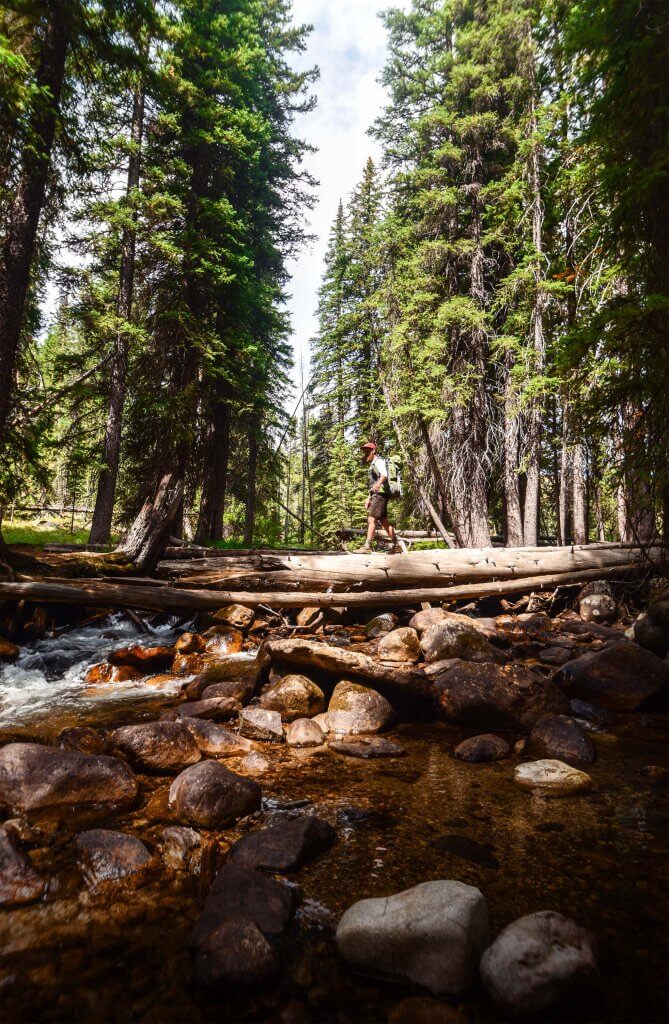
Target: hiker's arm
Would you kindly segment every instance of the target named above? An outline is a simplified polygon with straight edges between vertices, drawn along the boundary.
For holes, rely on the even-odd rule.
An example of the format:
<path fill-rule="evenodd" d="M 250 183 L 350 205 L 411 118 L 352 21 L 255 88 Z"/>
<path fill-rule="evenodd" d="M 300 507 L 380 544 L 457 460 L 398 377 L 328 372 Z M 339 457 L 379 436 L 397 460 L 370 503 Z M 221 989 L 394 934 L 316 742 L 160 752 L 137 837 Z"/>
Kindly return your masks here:
<path fill-rule="evenodd" d="M 388 479 L 386 475 L 381 475 L 375 482 L 372 486 L 372 490 L 376 492 L 380 491 L 387 480 Z"/>

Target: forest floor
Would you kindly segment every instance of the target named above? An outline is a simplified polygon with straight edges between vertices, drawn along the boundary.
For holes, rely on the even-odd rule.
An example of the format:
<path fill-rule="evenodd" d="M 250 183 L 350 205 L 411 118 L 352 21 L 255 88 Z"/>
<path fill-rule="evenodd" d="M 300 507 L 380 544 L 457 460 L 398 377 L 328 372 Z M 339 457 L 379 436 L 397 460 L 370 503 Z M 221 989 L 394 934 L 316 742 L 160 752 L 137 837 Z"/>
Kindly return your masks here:
<path fill-rule="evenodd" d="M 534 1019 L 591 1024 L 660 1020 L 666 1004 L 667 890 L 663 866 L 669 808 L 666 762 L 668 670 L 664 652 L 626 638 L 644 596 L 619 584 L 604 623 L 589 620 L 593 608 L 573 590 L 559 597 L 490 598 L 454 612 L 408 606 L 389 613 L 302 608 L 278 613 L 232 606 L 188 620 L 153 614 L 75 612 L 72 608 L 26 605 L 0 625 L 19 645 L 0 673 L 0 802 L 6 807 L 0 870 L 0 979 L 3 1020 L 310 1021 L 473 1024 L 506 1020 L 512 968 L 503 956 L 499 976 L 482 985 L 475 968 L 484 946 L 524 915 L 555 910 L 575 922 L 576 933 L 551 917 L 536 977 L 550 975 L 556 1008 L 535 1013 Z M 469 949 L 429 919 L 417 953 L 410 929 L 420 918 L 409 894 L 386 942 L 377 924 L 355 952 L 336 925 L 355 901 L 389 896 L 429 881 L 445 887 L 463 883 L 491 923 Z M 551 952 L 571 943 L 580 987 L 575 993 Z M 447 981 L 429 978 L 436 950 L 439 958 L 468 964 Z M 324 669 L 328 652 L 351 671 Z M 430 686 L 414 690 L 407 684 L 418 674 Z M 667 600 L 651 605 L 666 615 Z"/>

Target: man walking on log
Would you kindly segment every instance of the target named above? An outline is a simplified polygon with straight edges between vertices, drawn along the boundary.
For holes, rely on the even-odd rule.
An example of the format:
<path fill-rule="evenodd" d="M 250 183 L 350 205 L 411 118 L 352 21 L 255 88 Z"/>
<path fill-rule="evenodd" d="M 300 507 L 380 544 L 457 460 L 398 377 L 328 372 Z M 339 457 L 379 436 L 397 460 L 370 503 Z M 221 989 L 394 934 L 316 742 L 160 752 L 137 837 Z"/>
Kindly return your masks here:
<path fill-rule="evenodd" d="M 388 474 L 388 464 L 386 460 L 377 454 L 377 445 L 372 442 L 367 442 L 362 447 L 364 462 L 369 465 L 369 496 L 366 502 L 368 521 L 367 535 L 365 543 L 361 548 L 356 550 L 360 553 L 370 553 L 372 549 L 372 544 L 378 523 L 386 530 L 392 542 L 391 555 L 398 552 L 398 539 L 395 529 L 388 520 L 387 511 L 390 489 Z"/>

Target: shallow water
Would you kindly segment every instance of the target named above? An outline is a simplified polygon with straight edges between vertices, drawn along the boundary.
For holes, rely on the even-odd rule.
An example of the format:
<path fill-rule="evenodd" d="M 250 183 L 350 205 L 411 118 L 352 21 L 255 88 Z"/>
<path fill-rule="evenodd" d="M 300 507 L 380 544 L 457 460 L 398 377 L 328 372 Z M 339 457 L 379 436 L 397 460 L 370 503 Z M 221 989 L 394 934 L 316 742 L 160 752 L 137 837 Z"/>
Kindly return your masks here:
<path fill-rule="evenodd" d="M 631 715 L 616 721 L 615 739 L 602 737 L 590 792 L 566 799 L 542 800 L 521 791 L 512 782 L 515 758 L 492 765 L 470 765 L 452 759 L 453 746 L 476 731 L 438 723 L 401 725 L 389 735 L 405 746 L 407 757 L 366 762 L 329 752 L 295 752 L 282 745 L 262 745 L 271 768 L 260 778 L 264 793 L 263 824 L 294 813 L 316 812 L 336 827 L 339 843 L 290 879 L 301 887 L 302 899 L 280 982 L 268 989 L 206 997 L 194 987 L 186 939 L 200 907 L 197 878 L 160 869 L 140 888 L 127 884 L 94 895 L 85 891 L 73 861 L 69 837 L 60 834 L 31 855 L 53 875 L 49 893 L 44 903 L 0 914 L 0 1015 L 3 1020 L 220 1021 L 332 1022 L 336 1024 L 382 1022 L 411 991 L 388 982 L 360 976 L 336 958 L 332 933 L 342 912 L 357 899 L 390 894 L 431 878 L 454 878 L 479 887 L 487 899 L 494 935 L 520 915 L 548 909 L 561 911 L 592 931 L 600 944 L 601 991 L 540 1019 L 583 1024 L 652 1024 L 666 1020 L 667 912 L 666 848 L 669 799 L 666 788 L 651 786 L 639 772 L 645 765 L 665 763 L 666 720 L 658 716 Z M 139 806 L 111 826 L 134 833 L 155 849 L 165 826 L 173 823 L 165 802 L 170 779 L 144 776 Z M 452 1020 L 494 1022 L 504 1019 L 480 989 L 460 1004 Z M 115 721 L 136 719 L 140 705 L 133 699 L 113 707 Z M 232 829 L 215 835 L 221 854 L 242 830 Z M 438 1001 L 428 1001 L 424 1021 L 436 1017 Z M 32 731 L 51 730 L 50 722 L 31 720 Z M 282 810 L 288 803 L 308 799 L 308 808 Z"/>

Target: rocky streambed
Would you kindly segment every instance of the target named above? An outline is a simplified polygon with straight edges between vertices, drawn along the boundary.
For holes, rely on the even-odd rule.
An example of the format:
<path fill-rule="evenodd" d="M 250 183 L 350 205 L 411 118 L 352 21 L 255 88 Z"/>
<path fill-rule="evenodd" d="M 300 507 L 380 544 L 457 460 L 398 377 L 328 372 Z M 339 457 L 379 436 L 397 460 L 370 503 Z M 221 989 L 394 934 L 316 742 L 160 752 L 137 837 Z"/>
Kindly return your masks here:
<path fill-rule="evenodd" d="M 0 750 L 0 1006 L 3 1020 L 310 1021 L 501 1021 L 521 1014 L 535 1020 L 598 1022 L 660 1021 L 666 1008 L 667 668 L 661 601 L 636 625 L 613 604 L 598 622 L 585 599 L 557 615 L 519 610 L 492 617 L 427 609 L 352 621 L 341 611 L 324 618 L 305 608 L 294 623 L 256 616 L 235 606 L 186 627 L 166 623 L 162 633 L 100 638 L 101 660 L 81 667 L 77 693 L 5 729 Z M 5 687 L 25 653 L 4 648 L 6 672 Z"/>

